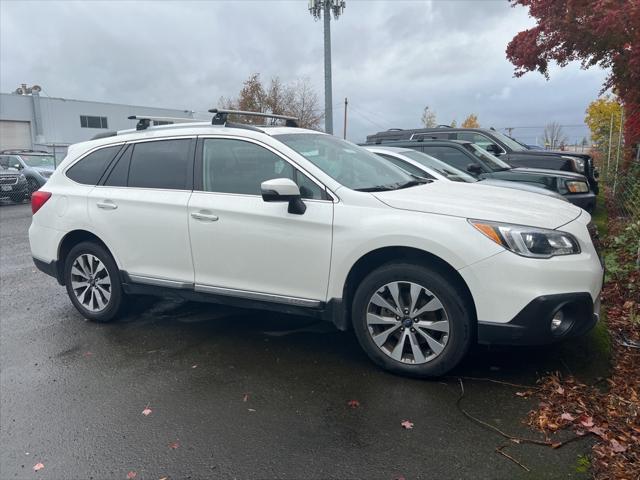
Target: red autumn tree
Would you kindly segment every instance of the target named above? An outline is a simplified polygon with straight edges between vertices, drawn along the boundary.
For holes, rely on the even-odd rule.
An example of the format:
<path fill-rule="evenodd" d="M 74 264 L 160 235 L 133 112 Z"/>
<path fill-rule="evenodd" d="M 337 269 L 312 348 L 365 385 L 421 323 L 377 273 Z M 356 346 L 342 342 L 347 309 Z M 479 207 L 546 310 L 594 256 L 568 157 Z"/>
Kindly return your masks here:
<path fill-rule="evenodd" d="M 628 121 L 625 126 L 625 134 L 628 144 L 640 142 L 640 70 L 640 0 L 510 0 L 513 7 L 519 5 L 529 8 L 529 14 L 537 20 L 537 26 L 518 33 L 507 46 L 507 58 L 516 66 L 515 75 L 519 77 L 530 71 L 538 71 L 548 78 L 551 61 L 563 67 L 572 61 L 579 61 L 584 69 L 597 65 L 610 71 L 602 90 L 613 88 L 624 102 Z"/>

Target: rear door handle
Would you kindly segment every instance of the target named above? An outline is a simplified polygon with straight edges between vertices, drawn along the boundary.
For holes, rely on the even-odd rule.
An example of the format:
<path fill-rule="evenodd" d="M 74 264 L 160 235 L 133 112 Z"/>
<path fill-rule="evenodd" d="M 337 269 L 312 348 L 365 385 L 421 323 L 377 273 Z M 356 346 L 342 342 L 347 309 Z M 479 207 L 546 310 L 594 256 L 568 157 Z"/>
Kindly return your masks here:
<path fill-rule="evenodd" d="M 104 200 L 106 201 L 98 202 L 96 204 L 98 208 L 106 210 L 114 210 L 118 208 L 116 204 L 109 200 Z"/>
<path fill-rule="evenodd" d="M 191 212 L 191 217 L 197 220 L 204 221 L 213 222 L 218 221 L 219 217 L 217 215 L 204 213 L 200 212 Z"/>

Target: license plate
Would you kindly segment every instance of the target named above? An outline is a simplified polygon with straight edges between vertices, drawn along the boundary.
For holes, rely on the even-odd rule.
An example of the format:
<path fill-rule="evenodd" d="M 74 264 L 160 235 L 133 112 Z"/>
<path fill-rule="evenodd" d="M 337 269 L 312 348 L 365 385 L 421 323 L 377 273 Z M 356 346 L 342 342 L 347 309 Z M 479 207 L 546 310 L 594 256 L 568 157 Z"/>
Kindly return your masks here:
<path fill-rule="evenodd" d="M 12 186 L 8 185 L 2 185 L 1 188 L 2 191 L 12 191 Z"/>

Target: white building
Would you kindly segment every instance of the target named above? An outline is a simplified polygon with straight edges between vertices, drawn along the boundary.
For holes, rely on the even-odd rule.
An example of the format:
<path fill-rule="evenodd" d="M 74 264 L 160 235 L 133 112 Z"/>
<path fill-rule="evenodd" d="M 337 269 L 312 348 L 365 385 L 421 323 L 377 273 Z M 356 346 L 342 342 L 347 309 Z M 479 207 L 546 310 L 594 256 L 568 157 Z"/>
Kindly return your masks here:
<path fill-rule="evenodd" d="M 134 128 L 137 121 L 126 118 L 131 115 L 143 115 L 188 118 L 195 118 L 201 120 L 208 120 L 212 117 L 195 116 L 193 111 L 78 100 L 41 96 L 38 88 L 27 89 L 23 87 L 17 91 L 25 92 L 30 90 L 30 94 L 8 93 L 0 93 L 0 150 L 11 149 L 33 149 L 54 152 L 60 160 L 66 153 L 66 147 L 71 144 L 89 140 L 97 134 L 112 131 Z"/>

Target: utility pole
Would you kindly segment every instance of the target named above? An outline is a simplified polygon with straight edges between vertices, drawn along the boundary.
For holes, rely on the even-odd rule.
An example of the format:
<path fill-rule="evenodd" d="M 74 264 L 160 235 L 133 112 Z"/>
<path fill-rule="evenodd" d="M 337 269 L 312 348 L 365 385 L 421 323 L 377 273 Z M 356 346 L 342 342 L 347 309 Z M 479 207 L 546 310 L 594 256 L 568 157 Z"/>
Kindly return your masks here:
<path fill-rule="evenodd" d="M 344 120 L 343 135 L 343 139 L 345 139 L 346 141 L 347 123 L 347 113 L 348 101 L 347 97 L 345 97 L 344 104 Z"/>
<path fill-rule="evenodd" d="M 607 165 L 607 169 L 606 174 L 608 180 L 608 176 L 610 167 L 611 151 L 612 144 L 613 124 L 614 118 L 614 114 L 612 111 L 611 115 L 610 124 L 609 137 L 608 148 Z"/>
<path fill-rule="evenodd" d="M 620 125 L 618 143 L 618 148 L 616 154 L 616 159 L 615 174 L 613 188 L 613 195 L 615 198 L 618 175 L 619 161 L 622 147 L 622 143 L 624 122 L 624 108 L 625 107 L 621 106 L 620 121 Z"/>
<path fill-rule="evenodd" d="M 332 94 L 331 54 L 331 39 L 330 28 L 331 12 L 336 20 L 337 20 L 344 10 L 345 6 L 345 0 L 309 0 L 309 11 L 317 21 L 323 16 L 324 24 L 324 66 L 325 88 L 325 132 L 333 135 L 333 117 Z"/>

